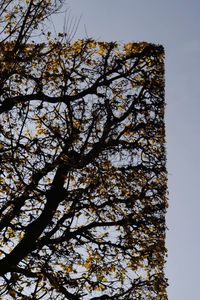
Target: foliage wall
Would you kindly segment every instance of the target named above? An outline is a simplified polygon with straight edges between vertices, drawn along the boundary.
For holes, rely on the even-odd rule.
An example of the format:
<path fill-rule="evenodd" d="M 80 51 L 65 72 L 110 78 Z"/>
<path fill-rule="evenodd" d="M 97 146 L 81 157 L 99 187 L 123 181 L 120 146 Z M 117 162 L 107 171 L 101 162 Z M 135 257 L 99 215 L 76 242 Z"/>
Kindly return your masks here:
<path fill-rule="evenodd" d="M 14 36 L 6 25 L 4 33 L 8 37 L 0 42 L 0 186 L 0 299 L 81 299 L 85 300 L 134 299 L 167 299 L 164 266 L 166 253 L 165 244 L 166 180 L 165 133 L 164 124 L 164 52 L 162 46 L 141 42 L 122 45 L 114 42 L 102 42 L 91 39 L 72 41 L 67 41 L 61 33 L 56 41 L 48 32 L 45 44 L 26 40 L 29 31 L 24 33 L 21 23 Z M 7 15 L 7 25 L 13 16 Z M 26 17 L 21 11 L 22 22 Z"/>

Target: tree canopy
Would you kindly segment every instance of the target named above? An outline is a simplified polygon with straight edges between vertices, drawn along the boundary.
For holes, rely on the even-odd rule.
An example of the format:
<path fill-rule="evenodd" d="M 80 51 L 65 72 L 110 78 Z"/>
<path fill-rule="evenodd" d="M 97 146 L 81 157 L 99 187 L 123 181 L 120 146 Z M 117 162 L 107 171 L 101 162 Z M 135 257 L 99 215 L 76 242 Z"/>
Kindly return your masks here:
<path fill-rule="evenodd" d="M 164 267 L 166 252 L 165 246 L 166 176 L 165 136 L 164 121 L 164 51 L 162 46 L 144 42 L 123 44 L 113 42 L 103 42 L 92 39 L 68 40 L 64 32 L 53 37 L 45 26 L 49 16 L 59 11 L 63 1 L 38 0 L 25 1 L 2 0 L 0 6 L 0 13 L 2 28 L 0 47 L 0 162 L 0 295 L 1 299 L 49 299 L 90 300 L 167 299 Z M 41 36 L 42 42 L 36 42 Z"/>

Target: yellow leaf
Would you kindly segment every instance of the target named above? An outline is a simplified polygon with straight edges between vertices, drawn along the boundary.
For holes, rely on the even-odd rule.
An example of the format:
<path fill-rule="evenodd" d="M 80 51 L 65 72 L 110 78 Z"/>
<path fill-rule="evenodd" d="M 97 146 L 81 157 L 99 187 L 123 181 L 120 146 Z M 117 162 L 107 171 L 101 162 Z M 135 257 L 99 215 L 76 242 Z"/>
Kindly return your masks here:
<path fill-rule="evenodd" d="M 67 272 L 72 272 L 73 270 L 73 269 L 72 265 L 61 265 L 62 269 Z"/>

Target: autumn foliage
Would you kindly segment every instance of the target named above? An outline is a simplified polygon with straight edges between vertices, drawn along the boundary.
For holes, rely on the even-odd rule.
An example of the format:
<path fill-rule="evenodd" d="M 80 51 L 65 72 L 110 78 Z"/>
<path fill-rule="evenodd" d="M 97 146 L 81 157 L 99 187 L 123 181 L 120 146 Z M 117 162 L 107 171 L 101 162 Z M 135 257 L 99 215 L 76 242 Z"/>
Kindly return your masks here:
<path fill-rule="evenodd" d="M 48 32 L 44 33 L 42 25 L 49 15 L 58 12 L 60 1 L 15 1 L 3 0 L 0 7 L 3 27 L 0 49 L 0 168 L 0 299 L 24 299 L 115 300 L 144 300 L 149 299 L 162 300 L 167 299 L 164 266 L 166 253 L 165 242 L 166 183 L 164 115 L 164 84 L 163 63 L 164 55 L 162 46 L 146 43 L 130 43 L 123 45 L 112 42 L 102 42 L 91 39 L 72 41 L 67 40 L 65 33 L 54 37 Z M 46 42 L 38 43 L 32 38 L 38 31 Z"/>

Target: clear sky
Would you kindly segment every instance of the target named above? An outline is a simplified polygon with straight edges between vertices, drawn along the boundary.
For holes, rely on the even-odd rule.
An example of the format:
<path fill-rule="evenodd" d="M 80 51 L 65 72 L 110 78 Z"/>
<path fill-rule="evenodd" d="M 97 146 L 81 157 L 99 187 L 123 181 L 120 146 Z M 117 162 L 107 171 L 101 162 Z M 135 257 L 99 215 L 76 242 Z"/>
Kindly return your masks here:
<path fill-rule="evenodd" d="M 162 44 L 165 48 L 166 54 L 166 111 L 167 149 L 169 180 L 169 207 L 167 217 L 167 223 L 169 230 L 167 234 L 167 244 L 169 255 L 166 267 L 166 272 L 169 282 L 168 294 L 170 300 L 178 300 L 199 299 L 200 240 L 199 236 L 200 222 L 199 214 L 200 208 L 199 190 L 200 186 L 200 116 L 200 25 L 200 0 L 195 0 L 101 0 L 67 0 L 71 10 L 71 15 L 77 17 L 82 16 L 75 38 L 92 37 L 99 40 L 124 42 L 133 41 L 145 41 Z"/>

